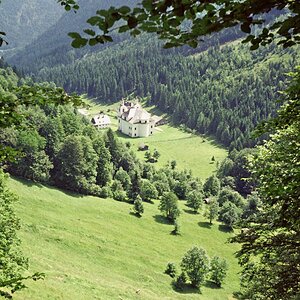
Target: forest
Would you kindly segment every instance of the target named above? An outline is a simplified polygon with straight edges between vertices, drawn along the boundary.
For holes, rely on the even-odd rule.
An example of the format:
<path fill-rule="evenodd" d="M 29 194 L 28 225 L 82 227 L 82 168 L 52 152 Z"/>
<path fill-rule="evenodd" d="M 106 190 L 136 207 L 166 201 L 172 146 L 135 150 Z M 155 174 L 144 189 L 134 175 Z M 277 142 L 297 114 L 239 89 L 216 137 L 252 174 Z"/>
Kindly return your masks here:
<path fill-rule="evenodd" d="M 53 187 L 78 195 L 90 195 L 130 207 L 129 217 L 143 221 L 147 207 L 152 213 L 155 206 L 161 215 L 152 215 L 151 222 L 174 226 L 170 234 L 179 240 L 182 236 L 180 220 L 193 220 L 194 225 L 207 228 L 206 239 L 213 225 L 218 224 L 223 235 L 229 232 L 229 242 L 240 245 L 235 254 L 241 268 L 240 289 L 231 292 L 236 299 L 299 299 L 299 189 L 300 167 L 299 146 L 300 134 L 299 96 L 300 92 L 299 43 L 299 2 L 280 0 L 248 6 L 248 1 L 230 3 L 226 0 L 214 3 L 187 1 L 146 1 L 141 2 L 142 8 L 124 7 L 98 11 L 88 22 L 92 26 L 96 25 L 105 33 L 101 34 L 85 29 L 90 45 L 101 44 L 89 51 L 84 47 L 88 41 L 75 32 L 69 35 L 73 40 L 72 46 L 84 48 L 75 53 L 64 41 L 45 53 L 45 37 L 50 27 L 34 42 L 40 46 L 31 54 L 29 44 L 15 56 L 14 50 L 9 54 L 8 63 L 19 62 L 19 67 L 12 67 L 0 58 L 0 99 L 1 107 L 0 152 L 1 156 L 0 187 L 0 295 L 9 299 L 18 290 L 25 288 L 24 280 L 45 278 L 45 274 L 37 272 L 27 276 L 28 261 L 20 249 L 16 234 L 21 224 L 14 211 L 16 196 L 6 188 L 7 174 L 32 181 L 21 181 L 25 191 L 33 186 L 49 191 Z M 159 170 L 153 162 L 138 160 L 130 143 L 122 143 L 111 129 L 99 131 L 92 126 L 89 119 L 78 113 L 78 105 L 83 105 L 82 98 L 72 92 L 86 95 L 101 103 L 113 103 L 129 95 L 143 97 L 149 105 L 154 105 L 169 115 L 174 125 L 180 125 L 195 134 L 211 135 L 228 150 L 228 157 L 216 166 L 216 171 L 203 181 L 193 176 L 191 170 L 178 170 L 175 159 Z M 227 262 L 221 257 L 208 255 L 202 247 L 193 246 L 183 254 L 179 274 L 171 261 L 164 272 L 172 277 L 172 295 L 201 293 L 202 289 L 220 292 L 226 276 Z M 120 38 L 108 35 L 113 25 L 122 18 L 126 25 L 119 27 L 139 37 L 133 40 L 126 34 Z M 285 11 L 266 25 L 252 17 L 262 13 L 269 13 L 273 9 Z M 209 47 L 198 46 L 198 36 L 216 31 L 216 42 L 208 42 Z M 74 0 L 60 1 L 67 11 L 79 8 Z M 251 43 L 252 52 L 240 41 L 245 35 L 237 32 L 237 22 L 247 36 L 246 41 Z M 141 32 L 154 32 L 161 38 L 169 40 L 162 49 L 163 43 Z M 35 233 L 42 229 L 33 224 L 26 226 L 27 232 Z M 125 241 L 119 236 L 107 244 L 120 246 Z M 193 25 L 187 34 L 183 23 L 187 18 Z M 64 14 L 56 24 L 71 24 Z M 178 50 L 171 47 L 188 43 L 193 49 L 185 47 Z M 67 239 L 55 237 L 54 242 L 67 244 Z M 207 25 L 204 32 L 198 30 L 203 21 Z M 195 221 L 198 215 L 210 222 Z M 115 39 L 110 46 L 103 42 Z M 226 27 L 224 35 L 217 32 Z M 0 31 L 2 44 L 5 33 Z M 155 160 L 161 155 L 156 149 Z M 288 8 L 293 14 L 285 14 Z M 99 244 L 96 252 L 102 252 Z M 78 14 L 83 21 L 86 16 Z M 118 265 L 114 270 L 121 271 Z"/>

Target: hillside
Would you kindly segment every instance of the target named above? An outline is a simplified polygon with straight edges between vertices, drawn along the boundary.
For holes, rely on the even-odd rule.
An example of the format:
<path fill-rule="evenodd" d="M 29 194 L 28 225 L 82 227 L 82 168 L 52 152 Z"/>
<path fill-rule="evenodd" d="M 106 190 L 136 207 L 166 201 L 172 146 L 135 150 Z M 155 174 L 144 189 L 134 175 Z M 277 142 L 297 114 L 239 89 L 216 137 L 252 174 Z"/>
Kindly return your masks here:
<path fill-rule="evenodd" d="M 236 43 L 232 43 L 222 46 L 215 46 L 204 52 L 186 56 L 173 49 L 167 51 L 161 48 L 161 44 L 153 38 L 144 36 L 132 41 L 125 41 L 117 45 L 113 45 L 107 49 L 87 55 L 73 63 L 42 68 L 36 74 L 36 78 L 41 81 L 48 80 L 63 86 L 66 90 L 86 93 L 91 97 L 95 97 L 101 102 L 111 103 L 118 101 L 123 97 L 132 93 L 149 99 L 149 104 L 154 104 L 164 112 L 172 116 L 172 121 L 179 125 L 184 124 L 200 133 L 214 135 L 218 141 L 231 149 L 235 148 L 252 147 L 257 142 L 251 139 L 251 132 L 257 124 L 273 115 L 277 107 L 278 91 L 283 90 L 286 84 L 285 73 L 294 68 L 300 60 L 298 48 L 285 50 L 279 49 L 272 45 L 256 51 L 249 52 L 247 46 Z"/>
<path fill-rule="evenodd" d="M 0 29 L 8 34 L 7 35 L 6 39 L 9 44 L 1 48 L 1 50 L 16 48 L 29 44 L 36 38 L 56 23 L 56 22 L 64 12 L 64 9 L 54 1 L 44 0 L 2 0 L 0 7 L 0 13 L 1 17 L 0 22 Z"/>
<path fill-rule="evenodd" d="M 178 170 L 182 170 L 187 169 L 192 171 L 193 176 L 199 177 L 203 181 L 213 173 L 221 162 L 225 159 L 227 152 L 224 148 L 219 145 L 211 138 L 201 135 L 185 131 L 181 128 L 170 123 L 162 126 L 156 127 L 153 135 L 145 138 L 132 138 L 120 133 L 117 129 L 116 111 L 118 107 L 119 103 L 111 104 L 104 104 L 87 101 L 91 105 L 88 111 L 88 120 L 101 111 L 109 115 L 112 123 L 111 127 L 115 132 L 120 140 L 125 143 L 131 143 L 131 148 L 141 161 L 145 161 L 145 151 L 137 151 L 141 144 L 149 145 L 149 149 L 152 153 L 156 148 L 159 152 L 160 156 L 157 162 L 152 165 L 156 168 L 163 168 L 173 160 L 176 160 Z M 143 106 L 147 111 L 153 114 L 162 116 L 168 119 L 168 116 L 164 114 L 154 106 L 147 106 L 144 102 Z M 215 162 L 211 161 L 214 156 Z"/>
<path fill-rule="evenodd" d="M 145 204 L 145 213 L 141 219 L 130 215 L 130 205 L 108 199 L 104 199 L 67 194 L 62 191 L 29 182 L 10 179 L 9 184 L 10 189 L 19 195 L 20 200 L 16 205 L 16 210 L 22 221 L 22 228 L 20 234 L 24 251 L 30 258 L 31 271 L 42 271 L 46 273 L 46 280 L 28 283 L 30 288 L 16 294 L 15 299 L 173 299 L 199 299 L 199 294 L 193 290 L 186 290 L 182 293 L 175 292 L 171 285 L 171 278 L 163 273 L 168 262 L 172 261 L 178 265 L 184 253 L 194 245 L 199 245 L 205 248 L 210 256 L 217 255 L 226 258 L 229 264 L 229 272 L 223 288 L 219 289 L 213 288 L 206 284 L 201 290 L 201 299 L 214 300 L 232 299 L 232 292 L 238 289 L 238 265 L 233 253 L 238 249 L 236 245 L 226 243 L 227 238 L 232 234 L 222 231 L 223 227 L 216 223 L 210 228 L 202 216 L 187 213 L 183 202 L 180 203 L 183 213 L 180 219 L 182 226 L 182 236 L 174 236 L 170 234 L 173 226 L 165 223 L 157 208 L 157 204 Z"/>

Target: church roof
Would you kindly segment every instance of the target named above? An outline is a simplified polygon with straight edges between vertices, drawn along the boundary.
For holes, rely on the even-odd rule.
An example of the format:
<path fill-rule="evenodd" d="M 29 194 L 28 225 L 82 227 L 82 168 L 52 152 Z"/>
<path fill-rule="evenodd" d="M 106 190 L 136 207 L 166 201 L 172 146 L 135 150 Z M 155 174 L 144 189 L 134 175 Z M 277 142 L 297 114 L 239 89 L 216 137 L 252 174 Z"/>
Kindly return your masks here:
<path fill-rule="evenodd" d="M 130 123 L 134 124 L 135 123 L 139 123 L 145 121 L 151 121 L 151 114 L 149 113 L 141 107 L 141 105 L 137 103 L 138 104 L 132 105 L 133 104 L 128 105 L 124 105 L 124 104 L 120 107 L 125 111 L 119 116 L 123 119 L 124 119 Z"/>

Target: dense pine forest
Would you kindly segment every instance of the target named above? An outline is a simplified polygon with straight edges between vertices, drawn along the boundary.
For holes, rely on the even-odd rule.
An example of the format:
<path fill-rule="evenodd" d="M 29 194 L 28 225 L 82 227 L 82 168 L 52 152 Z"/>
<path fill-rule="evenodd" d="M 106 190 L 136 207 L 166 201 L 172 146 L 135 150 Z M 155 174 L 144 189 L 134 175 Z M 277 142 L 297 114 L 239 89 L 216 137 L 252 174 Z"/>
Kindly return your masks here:
<path fill-rule="evenodd" d="M 272 45 L 257 51 L 249 52 L 245 46 L 238 44 L 218 45 L 198 54 L 188 55 L 184 49 L 179 53 L 173 49 L 166 52 L 154 38 L 144 37 L 136 41 L 124 42 L 101 52 L 89 55 L 73 63 L 57 65 L 53 67 L 44 67 L 34 75 L 37 80 L 47 80 L 63 86 L 67 91 L 76 91 L 80 93 L 85 93 L 103 103 L 115 102 L 131 93 L 147 98 L 150 104 L 155 104 L 163 111 L 169 113 L 176 124 L 184 124 L 191 129 L 195 129 L 199 132 L 214 135 L 218 141 L 229 147 L 239 149 L 255 145 L 255 140 L 251 139 L 251 132 L 258 123 L 274 115 L 278 103 L 274 100 L 279 98 L 278 91 L 283 90 L 286 82 L 285 73 L 292 69 L 299 59 L 298 49 L 281 50 Z"/>

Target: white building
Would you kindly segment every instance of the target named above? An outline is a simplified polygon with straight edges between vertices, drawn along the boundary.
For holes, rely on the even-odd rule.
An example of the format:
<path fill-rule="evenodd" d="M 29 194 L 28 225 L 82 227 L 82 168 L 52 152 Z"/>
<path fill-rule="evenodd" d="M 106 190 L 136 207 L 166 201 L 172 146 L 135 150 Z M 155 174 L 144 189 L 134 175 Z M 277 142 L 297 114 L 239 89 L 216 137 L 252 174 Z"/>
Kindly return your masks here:
<path fill-rule="evenodd" d="M 110 126 L 111 122 L 110 117 L 102 113 L 100 113 L 100 114 L 93 117 L 91 121 L 94 126 L 100 129 L 106 128 Z"/>
<path fill-rule="evenodd" d="M 127 135 L 131 137 L 146 137 L 153 134 L 154 130 L 155 122 L 151 116 L 152 115 L 142 108 L 142 106 L 138 103 L 128 102 L 123 100 L 119 108 L 118 115 L 118 130 Z"/>

